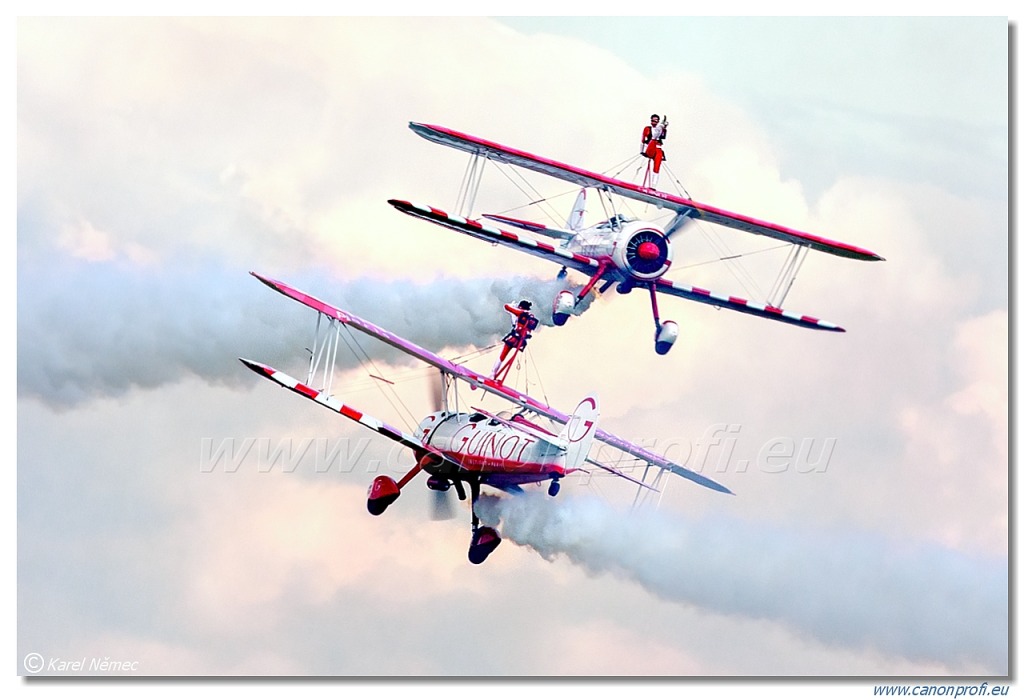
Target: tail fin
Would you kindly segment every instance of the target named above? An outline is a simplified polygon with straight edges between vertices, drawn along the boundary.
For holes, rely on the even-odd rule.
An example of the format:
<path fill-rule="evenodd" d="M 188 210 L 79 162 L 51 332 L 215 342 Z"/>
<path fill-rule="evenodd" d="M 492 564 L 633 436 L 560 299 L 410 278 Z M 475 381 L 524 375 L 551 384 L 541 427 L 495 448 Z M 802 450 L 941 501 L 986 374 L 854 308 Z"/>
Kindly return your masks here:
<path fill-rule="evenodd" d="M 567 227 L 570 231 L 577 232 L 583 228 L 584 224 L 584 220 L 586 199 L 586 190 L 584 187 L 578 194 L 567 222 Z"/>
<path fill-rule="evenodd" d="M 587 459 L 592 441 L 597 430 L 597 423 L 599 416 L 598 402 L 595 396 L 587 396 L 578 405 L 559 437 L 567 443 L 565 462 L 565 469 L 576 469 Z"/>

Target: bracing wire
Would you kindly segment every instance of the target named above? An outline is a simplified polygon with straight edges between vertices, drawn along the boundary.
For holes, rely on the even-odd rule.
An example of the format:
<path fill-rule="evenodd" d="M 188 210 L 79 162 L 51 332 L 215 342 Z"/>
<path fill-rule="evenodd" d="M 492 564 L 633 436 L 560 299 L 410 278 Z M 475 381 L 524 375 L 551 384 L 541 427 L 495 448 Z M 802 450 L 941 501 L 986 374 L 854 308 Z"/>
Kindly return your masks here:
<path fill-rule="evenodd" d="M 736 262 L 742 258 L 778 249 L 778 247 L 772 247 L 750 252 L 734 253 L 719 235 L 703 226 L 697 227 L 711 248 L 718 254 L 716 258 L 702 262 L 679 266 L 678 269 L 685 269 L 713 263 L 724 263 L 726 267 L 748 295 L 754 298 L 765 298 L 765 294 L 760 284 L 746 268 Z M 575 190 L 569 190 L 546 198 L 515 168 L 497 168 L 518 190 L 531 199 L 528 203 L 500 212 L 504 214 L 532 206 L 539 206 L 553 222 L 560 222 L 559 214 L 553 210 L 550 204 L 552 200 L 571 194 Z M 638 153 L 603 172 L 616 179 L 643 157 Z M 598 188 L 599 200 L 606 218 L 610 218 L 609 209 L 613 212 L 619 208 L 611 199 L 611 195 Z M 669 181 L 673 183 L 680 195 L 690 199 L 690 195 L 677 176 L 666 164 L 664 169 Z M 627 197 L 620 206 L 635 218 L 639 217 Z M 608 201 L 603 198 L 601 194 L 607 195 Z"/>
<path fill-rule="evenodd" d="M 379 377 L 383 374 L 352 332 L 348 327 L 344 326 L 346 333 L 342 337 L 346 345 L 360 363 L 365 371 L 368 363 L 374 373 L 367 372 L 371 378 L 375 375 Z M 402 420 L 406 422 L 406 427 L 411 430 L 419 422 L 395 391 L 389 387 L 390 392 L 378 382 L 375 382 L 384 397 L 396 412 L 400 415 L 404 413 Z"/>
<path fill-rule="evenodd" d="M 703 261 L 678 266 L 678 269 L 686 269 L 727 261 L 769 252 L 781 249 L 787 247 L 792 244 L 785 243 L 777 246 L 773 246 L 761 249 L 735 254 L 728 256 L 715 258 Z"/>
<path fill-rule="evenodd" d="M 537 206 L 541 207 L 546 215 L 554 222 L 558 222 L 560 219 L 558 212 L 554 210 L 550 203 L 551 197 L 545 197 L 520 173 L 516 170 L 511 168 L 497 168 L 521 193 L 528 197 L 535 198 L 530 203 L 521 206 Z"/>

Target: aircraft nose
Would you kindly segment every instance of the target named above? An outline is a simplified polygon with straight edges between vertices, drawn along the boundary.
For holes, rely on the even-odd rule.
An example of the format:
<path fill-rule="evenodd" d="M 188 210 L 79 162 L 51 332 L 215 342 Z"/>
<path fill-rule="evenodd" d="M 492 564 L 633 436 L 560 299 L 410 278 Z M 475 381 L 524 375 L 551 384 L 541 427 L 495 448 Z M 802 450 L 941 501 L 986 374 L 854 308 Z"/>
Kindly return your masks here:
<path fill-rule="evenodd" d="M 658 246 L 654 243 L 650 241 L 647 241 L 640 244 L 637 249 L 637 254 L 639 258 L 649 261 L 656 260 L 659 256 L 660 252 Z"/>

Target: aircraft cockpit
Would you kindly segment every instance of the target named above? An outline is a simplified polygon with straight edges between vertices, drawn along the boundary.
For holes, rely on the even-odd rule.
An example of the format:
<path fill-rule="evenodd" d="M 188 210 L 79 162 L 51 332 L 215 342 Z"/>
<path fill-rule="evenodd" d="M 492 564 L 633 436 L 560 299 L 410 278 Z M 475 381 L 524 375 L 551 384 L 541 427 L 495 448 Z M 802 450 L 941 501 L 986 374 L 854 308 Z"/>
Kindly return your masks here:
<path fill-rule="evenodd" d="M 610 218 L 594 226 L 594 229 L 600 231 L 615 230 L 619 230 L 626 224 L 636 220 L 620 214 L 615 214 Z"/>

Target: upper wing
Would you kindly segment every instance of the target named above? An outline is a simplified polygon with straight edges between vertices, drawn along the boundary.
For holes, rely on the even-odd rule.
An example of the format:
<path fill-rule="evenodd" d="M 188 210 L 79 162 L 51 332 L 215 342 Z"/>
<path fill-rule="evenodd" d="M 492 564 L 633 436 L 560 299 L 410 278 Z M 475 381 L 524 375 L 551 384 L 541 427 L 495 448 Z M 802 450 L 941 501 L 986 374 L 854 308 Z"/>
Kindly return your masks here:
<path fill-rule="evenodd" d="M 508 386 L 498 383 L 493 379 L 444 358 L 348 312 L 332 306 L 312 296 L 293 288 L 286 284 L 252 272 L 251 274 L 271 288 L 310 307 L 327 316 L 396 348 L 466 382 L 472 387 L 500 396 L 517 405 L 564 424 L 569 421 L 570 416 Z M 598 429 L 595 434 L 596 439 L 653 465 L 670 471 L 701 485 L 723 493 L 732 493 L 729 489 L 706 477 L 603 430 Z M 314 390 L 304 387 L 300 389 L 290 386 L 294 390 L 316 400 Z M 389 427 L 390 433 L 379 431 L 395 440 L 401 432 Z M 246 363 L 251 368 L 274 378 L 265 370 Z"/>
<path fill-rule="evenodd" d="M 662 278 L 657 281 L 656 291 L 698 302 L 729 309 L 807 328 L 837 332 L 845 332 L 845 329 L 835 324 L 812 316 L 793 313 L 771 305 L 754 302 L 738 297 L 719 294 L 701 288 L 673 282 Z"/>
<path fill-rule="evenodd" d="M 724 210 L 678 196 L 613 178 L 443 127 L 411 122 L 410 127 L 414 132 L 433 142 L 552 176 L 585 187 L 593 187 L 656 206 L 670 209 L 689 217 L 780 240 L 839 256 L 863 260 L 884 260 L 880 255 L 862 248 Z"/>
<path fill-rule="evenodd" d="M 591 257 L 568 251 L 563 248 L 543 241 L 539 241 L 523 234 L 506 231 L 486 223 L 449 214 L 442 210 L 401 200 L 390 199 L 389 203 L 402 212 L 469 235 L 475 238 L 517 249 L 590 275 L 599 267 L 599 262 Z"/>
<path fill-rule="evenodd" d="M 512 388 L 504 385 L 489 377 L 457 364 L 348 312 L 337 308 L 301 291 L 297 290 L 282 282 L 270 279 L 253 272 L 252 275 L 273 289 L 345 325 L 364 333 L 468 383 L 471 387 L 480 389 L 500 396 L 524 408 L 528 408 L 550 418 L 564 423 L 568 420 L 568 416 L 551 408 Z"/>

